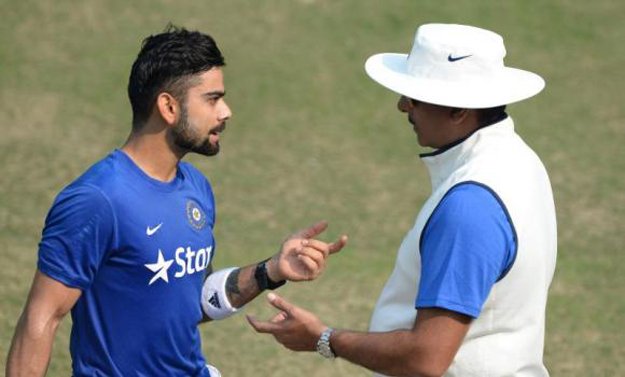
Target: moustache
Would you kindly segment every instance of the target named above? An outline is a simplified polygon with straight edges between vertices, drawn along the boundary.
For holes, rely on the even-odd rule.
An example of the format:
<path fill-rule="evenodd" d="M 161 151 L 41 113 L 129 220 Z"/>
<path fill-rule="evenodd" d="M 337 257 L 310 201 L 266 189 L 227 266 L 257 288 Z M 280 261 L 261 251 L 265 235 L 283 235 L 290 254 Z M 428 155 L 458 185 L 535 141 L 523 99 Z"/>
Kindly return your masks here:
<path fill-rule="evenodd" d="M 226 122 L 222 122 L 221 124 L 212 130 L 211 129 L 211 133 L 219 133 L 223 132 L 226 128 Z"/>

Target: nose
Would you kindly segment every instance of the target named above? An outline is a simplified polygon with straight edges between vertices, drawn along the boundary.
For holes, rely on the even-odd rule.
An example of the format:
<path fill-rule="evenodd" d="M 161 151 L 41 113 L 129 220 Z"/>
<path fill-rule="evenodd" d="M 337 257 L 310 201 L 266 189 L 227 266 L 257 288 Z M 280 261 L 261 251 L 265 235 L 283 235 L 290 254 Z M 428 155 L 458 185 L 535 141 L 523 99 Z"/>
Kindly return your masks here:
<path fill-rule="evenodd" d="M 405 113 L 409 111 L 410 105 L 409 106 L 410 99 L 407 97 L 402 95 L 399 99 L 397 105 L 398 110 L 401 112 Z"/>
<path fill-rule="evenodd" d="M 222 108 L 220 109 L 219 118 L 220 121 L 224 121 L 230 119 L 232 115 L 231 109 L 230 108 L 226 102 L 225 101 L 222 101 Z"/>

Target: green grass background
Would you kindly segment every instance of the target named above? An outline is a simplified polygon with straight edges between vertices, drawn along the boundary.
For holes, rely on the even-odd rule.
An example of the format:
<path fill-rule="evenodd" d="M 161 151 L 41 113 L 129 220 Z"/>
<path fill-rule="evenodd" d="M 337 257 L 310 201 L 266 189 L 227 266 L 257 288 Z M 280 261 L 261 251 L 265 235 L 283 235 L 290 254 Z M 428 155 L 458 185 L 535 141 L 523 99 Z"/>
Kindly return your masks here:
<path fill-rule="evenodd" d="M 351 244 L 332 260 L 326 273 L 314 284 L 290 284 L 280 292 L 334 326 L 365 330 L 375 300 L 393 265 L 396 249 L 429 191 L 428 176 L 418 160 L 416 139 L 404 116 L 395 110 L 396 96 L 367 79 L 362 64 L 369 55 L 379 52 L 408 52 L 417 25 L 428 22 L 466 23 L 493 29 L 504 36 L 508 50 L 507 64 L 541 73 L 548 83 L 545 91 L 533 99 L 509 107 L 518 131 L 543 159 L 551 175 L 559 219 L 559 256 L 548 308 L 545 361 L 553 376 L 616 376 L 625 374 L 625 281 L 623 252 L 625 209 L 625 141 L 623 100 L 625 51 L 624 3 L 618 0 L 486 1 L 329 0 L 203 1 L 178 0 L 96 1 L 0 0 L 0 50 L 0 364 L 2 371 L 14 329 L 35 271 L 36 253 L 43 220 L 56 193 L 70 180 L 125 140 L 130 126 L 130 112 L 125 92 L 129 70 L 144 37 L 162 30 L 168 21 L 210 33 L 216 38 L 227 59 L 226 76 L 227 99 L 235 112 L 222 141 L 222 153 L 214 158 L 189 157 L 212 180 L 218 201 L 218 267 L 246 264 L 271 255 L 288 233 L 321 218 L 331 221 L 326 240 L 347 231 Z M 202 327 L 205 356 L 228 376 L 365 376 L 370 373 L 341 360 L 328 362 L 313 354 L 297 354 L 284 349 L 268 337 L 255 334 L 241 315 Z M 57 334 L 49 376 L 70 375 L 68 338 L 71 322 L 68 317 Z M 245 312 L 268 318 L 271 312 L 262 298 L 249 305 Z"/>

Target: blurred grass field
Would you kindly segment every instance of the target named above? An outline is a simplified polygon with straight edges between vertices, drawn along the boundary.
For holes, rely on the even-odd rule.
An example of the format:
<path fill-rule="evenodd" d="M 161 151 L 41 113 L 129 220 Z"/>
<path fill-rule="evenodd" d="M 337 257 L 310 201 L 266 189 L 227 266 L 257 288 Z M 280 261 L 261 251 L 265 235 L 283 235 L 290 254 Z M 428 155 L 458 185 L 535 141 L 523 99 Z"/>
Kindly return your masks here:
<path fill-rule="evenodd" d="M 56 193 L 74 177 L 125 140 L 130 127 L 130 112 L 125 91 L 129 70 L 144 37 L 162 30 L 170 22 L 213 34 L 226 57 L 227 100 L 235 112 L 222 141 L 222 153 L 214 158 L 189 157 L 212 181 L 218 202 L 216 267 L 247 264 L 270 255 L 288 233 L 321 218 L 331 221 L 327 240 L 345 231 L 350 235 L 350 246 L 333 258 L 326 273 L 316 283 L 287 285 L 281 294 L 313 311 L 333 326 L 366 330 L 373 304 L 394 263 L 395 252 L 429 190 L 428 176 L 416 157 L 419 151 L 413 132 L 395 108 L 396 96 L 367 79 L 362 65 L 367 56 L 379 52 L 408 52 L 416 26 L 428 22 L 468 23 L 495 30 L 504 36 L 508 50 L 507 64 L 538 72 L 547 80 L 547 89 L 539 96 L 508 108 L 520 133 L 539 154 L 549 170 L 555 194 L 559 225 L 559 256 L 548 308 L 545 361 L 553 376 L 625 376 L 625 266 L 622 248 L 625 230 L 625 112 L 623 104 L 625 49 L 625 3 L 619 0 L 485 1 L 316 0 L 216 1 L 66 1 L 2 0 L 0 32 L 0 245 L 2 272 L 0 276 L 0 370 L 4 370 L 9 344 L 35 270 L 37 245 L 44 218 Z M 296 354 L 284 349 L 268 337 L 256 335 L 241 315 L 202 327 L 204 354 L 228 376 L 367 376 L 369 372 L 340 360 L 328 362 L 313 354 Z M 71 373 L 68 349 L 69 316 L 58 332 L 48 376 L 65 376 Z M 271 312 L 262 298 L 249 305 L 245 312 L 268 318 Z"/>

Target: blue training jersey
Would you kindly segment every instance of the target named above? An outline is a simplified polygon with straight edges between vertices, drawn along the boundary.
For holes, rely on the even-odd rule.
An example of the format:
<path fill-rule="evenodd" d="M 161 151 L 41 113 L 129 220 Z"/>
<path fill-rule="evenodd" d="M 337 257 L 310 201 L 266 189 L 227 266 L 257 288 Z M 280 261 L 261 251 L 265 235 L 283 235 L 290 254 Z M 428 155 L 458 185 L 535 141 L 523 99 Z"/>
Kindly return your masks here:
<path fill-rule="evenodd" d="M 517 245 L 515 231 L 506 209 L 497 196 L 490 188 L 475 182 L 464 182 L 454 187 L 447 192 L 434 211 L 423 230 L 420 247 L 422 269 L 418 293 L 415 304 L 415 308 L 438 307 L 461 313 L 474 318 L 478 317 L 493 285 L 508 272 L 515 260 Z"/>
<path fill-rule="evenodd" d="M 164 183 L 147 176 L 123 151 L 116 150 L 88 170 L 58 195 L 47 217 L 39 249 L 38 269 L 43 273 L 67 286 L 81 289 L 82 293 L 71 312 L 73 322 L 70 347 L 74 376 L 209 376 L 201 350 L 201 342 L 198 324 L 202 318 L 200 298 L 205 271 L 214 256 L 215 244 L 212 230 L 215 222 L 214 197 L 209 183 L 203 175 L 189 164 L 182 161 L 172 182 Z"/>

